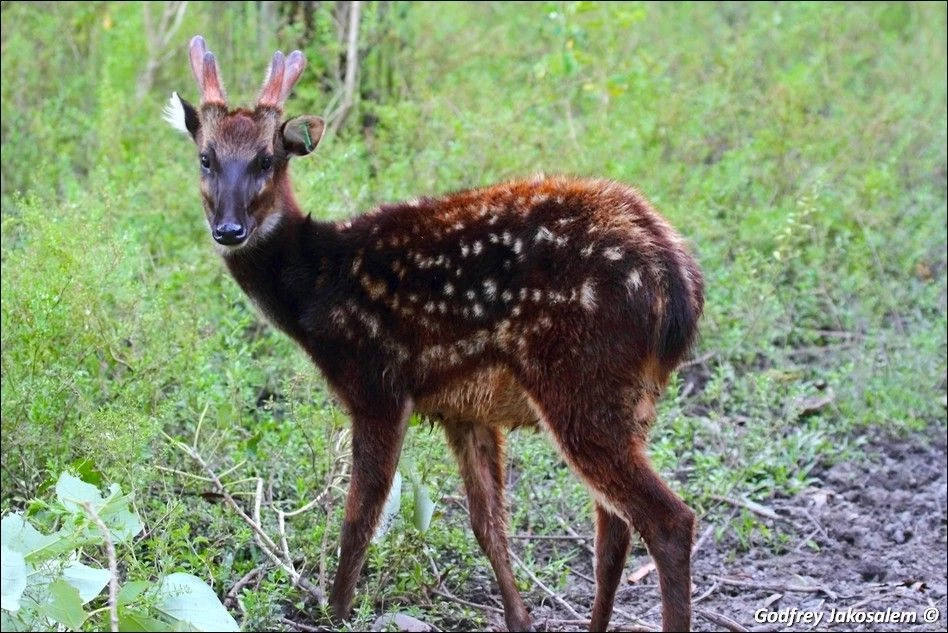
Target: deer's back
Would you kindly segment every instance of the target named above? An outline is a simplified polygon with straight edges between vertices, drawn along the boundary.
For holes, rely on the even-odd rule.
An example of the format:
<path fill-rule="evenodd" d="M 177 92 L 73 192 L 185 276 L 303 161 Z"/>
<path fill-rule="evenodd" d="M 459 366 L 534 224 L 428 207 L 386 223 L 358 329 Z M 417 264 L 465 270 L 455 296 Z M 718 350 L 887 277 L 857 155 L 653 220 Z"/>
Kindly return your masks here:
<path fill-rule="evenodd" d="M 553 371 L 562 364 L 594 366 L 606 362 L 601 371 L 617 373 L 619 382 L 629 382 L 648 365 L 662 383 L 692 343 L 703 302 L 701 273 L 679 236 L 636 190 L 610 181 L 561 178 L 539 178 L 388 206 L 339 226 L 352 258 L 343 265 L 358 296 L 333 309 L 331 320 L 351 338 L 377 341 L 386 351 L 394 375 L 408 375 L 412 391 L 431 408 L 464 408 L 466 402 L 484 402 L 485 395 L 505 393 L 502 408 L 528 410 L 511 377 L 526 371 Z"/>

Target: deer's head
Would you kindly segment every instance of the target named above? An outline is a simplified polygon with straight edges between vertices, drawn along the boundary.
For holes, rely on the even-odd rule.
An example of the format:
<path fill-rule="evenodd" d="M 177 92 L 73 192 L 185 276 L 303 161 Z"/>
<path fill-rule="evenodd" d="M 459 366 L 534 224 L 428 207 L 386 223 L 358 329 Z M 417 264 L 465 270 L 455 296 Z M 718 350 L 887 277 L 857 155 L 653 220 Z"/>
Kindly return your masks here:
<path fill-rule="evenodd" d="M 229 109 L 215 59 L 200 35 L 190 41 L 190 64 L 201 93 L 200 106 L 196 108 L 173 92 L 164 117 L 177 129 L 190 135 L 197 147 L 203 205 L 213 238 L 226 251 L 242 248 L 260 240 L 279 223 L 283 213 L 281 188 L 286 184 L 288 160 L 294 156 L 304 156 L 313 151 L 321 139 L 325 127 L 322 118 L 306 115 L 283 121 L 283 105 L 303 71 L 306 60 L 298 50 L 285 57 L 282 52 L 275 52 L 254 109 Z"/>

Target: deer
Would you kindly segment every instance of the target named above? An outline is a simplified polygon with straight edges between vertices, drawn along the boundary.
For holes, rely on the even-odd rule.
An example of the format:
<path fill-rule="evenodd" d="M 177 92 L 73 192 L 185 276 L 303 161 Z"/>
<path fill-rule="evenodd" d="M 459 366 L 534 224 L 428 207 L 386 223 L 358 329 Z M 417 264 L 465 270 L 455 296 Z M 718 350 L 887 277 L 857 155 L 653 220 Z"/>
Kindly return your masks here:
<path fill-rule="evenodd" d="M 509 631 L 531 630 L 531 619 L 512 572 L 505 496 L 506 432 L 517 427 L 540 427 L 594 498 L 596 594 L 589 629 L 606 631 L 634 529 L 640 534 L 658 570 L 664 631 L 691 628 L 691 551 L 696 515 L 656 472 L 647 455 L 648 432 L 657 418 L 656 405 L 671 377 L 693 346 L 704 305 L 704 277 L 684 240 L 635 188 L 611 180 L 558 176 L 540 176 L 399 203 L 388 203 L 343 221 L 318 221 L 303 212 L 294 195 L 288 170 L 291 159 L 312 154 L 324 136 L 325 120 L 310 114 L 284 119 L 283 106 L 306 67 L 302 52 L 274 53 L 254 108 L 229 108 L 215 57 L 199 34 L 189 42 L 189 61 L 201 95 L 197 108 L 173 92 L 164 117 L 197 145 L 203 210 L 215 245 L 234 280 L 267 319 L 304 349 L 351 420 L 351 476 L 346 497 L 338 564 L 328 601 L 334 619 L 348 618 L 369 545 L 394 477 L 410 416 L 415 412 L 440 425 L 458 464 L 466 494 L 473 533 L 494 571 Z"/>

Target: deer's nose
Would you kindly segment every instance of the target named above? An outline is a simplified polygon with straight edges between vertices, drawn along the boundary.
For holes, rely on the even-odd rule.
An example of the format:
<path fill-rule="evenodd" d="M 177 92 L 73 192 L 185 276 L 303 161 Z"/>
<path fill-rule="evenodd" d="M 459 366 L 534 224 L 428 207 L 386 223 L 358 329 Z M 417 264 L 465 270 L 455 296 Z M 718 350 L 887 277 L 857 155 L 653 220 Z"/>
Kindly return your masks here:
<path fill-rule="evenodd" d="M 220 244 L 225 245 L 235 245 L 241 243 L 247 236 L 247 230 L 244 225 L 236 223 L 223 223 L 214 227 L 212 234 L 213 238 Z"/>

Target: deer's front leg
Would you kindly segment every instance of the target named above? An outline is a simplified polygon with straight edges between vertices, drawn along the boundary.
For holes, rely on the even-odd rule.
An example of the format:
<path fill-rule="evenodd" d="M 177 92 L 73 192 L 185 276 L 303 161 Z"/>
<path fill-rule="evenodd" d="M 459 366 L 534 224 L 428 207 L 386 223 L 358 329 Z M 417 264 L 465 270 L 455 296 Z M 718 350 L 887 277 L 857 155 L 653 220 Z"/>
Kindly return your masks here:
<path fill-rule="evenodd" d="M 394 477 L 411 408 L 411 402 L 403 402 L 381 411 L 353 413 L 352 456 L 352 472 L 341 536 L 341 555 L 330 598 L 330 604 L 334 617 L 346 620 L 351 610 L 355 587 L 365 560 L 367 550 Z"/>

